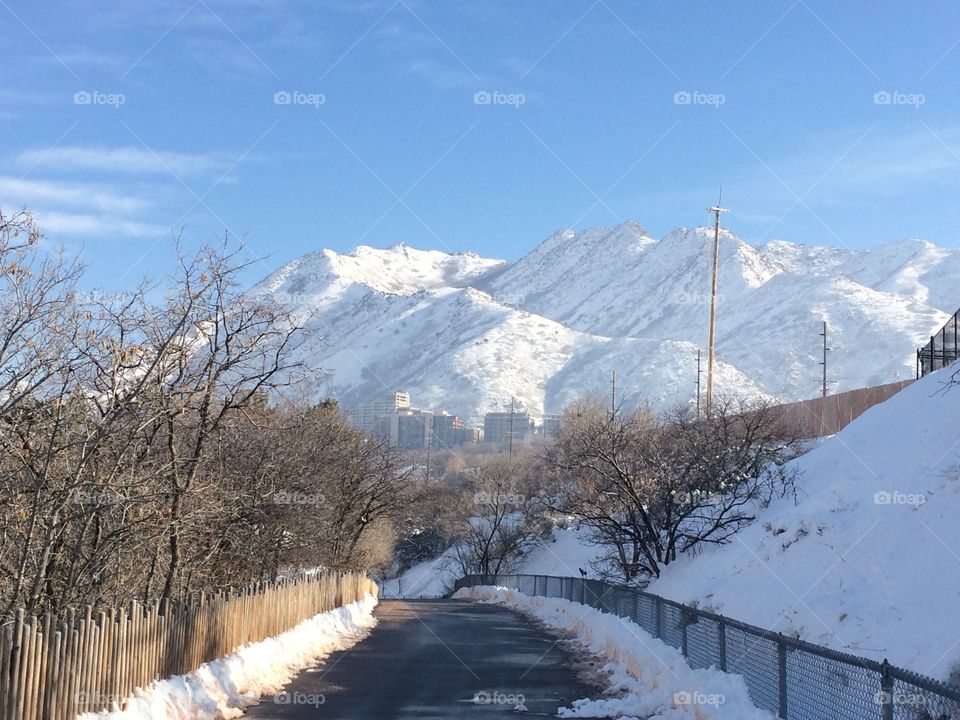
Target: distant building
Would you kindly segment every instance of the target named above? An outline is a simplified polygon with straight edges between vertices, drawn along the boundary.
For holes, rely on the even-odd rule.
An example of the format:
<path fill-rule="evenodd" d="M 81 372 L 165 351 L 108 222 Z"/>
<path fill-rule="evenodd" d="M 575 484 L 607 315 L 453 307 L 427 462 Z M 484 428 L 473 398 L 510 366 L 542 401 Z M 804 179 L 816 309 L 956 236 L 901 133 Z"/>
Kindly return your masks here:
<path fill-rule="evenodd" d="M 377 432 L 378 419 L 395 414 L 397 411 L 410 408 L 410 392 L 396 391 L 388 394 L 372 402 L 360 404 L 352 420 L 354 426 L 366 432 Z M 382 431 L 377 433 L 383 435 Z"/>
<path fill-rule="evenodd" d="M 397 416 L 397 436 L 396 445 L 404 449 L 417 450 L 426 450 L 431 443 L 434 414 L 428 410 L 409 409 L 398 411 Z"/>
<path fill-rule="evenodd" d="M 382 415 L 376 419 L 370 432 L 388 440 L 390 445 L 413 450 L 425 450 L 431 442 L 433 427 L 433 415 L 432 411 L 413 408 L 404 408 L 387 415 Z"/>
<path fill-rule="evenodd" d="M 433 448 L 438 450 L 451 448 L 468 443 L 475 443 L 477 434 L 475 429 L 468 428 L 460 417 L 444 412 L 433 416 Z"/>
<path fill-rule="evenodd" d="M 541 424 L 539 430 L 542 437 L 546 439 L 552 439 L 558 437 L 563 417 L 562 414 L 547 414 L 542 417 Z"/>
<path fill-rule="evenodd" d="M 486 413 L 484 420 L 484 442 L 508 445 L 511 440 L 515 443 L 524 442 L 531 436 L 534 430 L 534 423 L 529 413 L 521 410 L 512 412 L 502 412 Z"/>

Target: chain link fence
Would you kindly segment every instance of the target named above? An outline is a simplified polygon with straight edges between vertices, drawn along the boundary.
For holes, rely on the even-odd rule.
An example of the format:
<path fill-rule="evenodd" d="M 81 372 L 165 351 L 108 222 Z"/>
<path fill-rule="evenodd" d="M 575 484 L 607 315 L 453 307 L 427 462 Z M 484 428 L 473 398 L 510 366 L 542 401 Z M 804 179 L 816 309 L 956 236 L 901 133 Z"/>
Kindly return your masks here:
<path fill-rule="evenodd" d="M 960 315 L 959 309 L 945 324 L 939 331 L 930 337 L 930 341 L 917 351 L 917 378 L 949 365 L 960 357 Z"/>
<path fill-rule="evenodd" d="M 490 585 L 515 589 L 527 595 L 571 600 L 631 620 L 650 634 L 682 651 L 692 668 L 714 668 L 743 676 L 753 703 L 785 720 L 960 720 L 960 689 L 894 666 L 840 652 L 789 637 L 633 588 L 580 578 L 527 575 L 467 576 L 457 581 L 454 589 Z"/>

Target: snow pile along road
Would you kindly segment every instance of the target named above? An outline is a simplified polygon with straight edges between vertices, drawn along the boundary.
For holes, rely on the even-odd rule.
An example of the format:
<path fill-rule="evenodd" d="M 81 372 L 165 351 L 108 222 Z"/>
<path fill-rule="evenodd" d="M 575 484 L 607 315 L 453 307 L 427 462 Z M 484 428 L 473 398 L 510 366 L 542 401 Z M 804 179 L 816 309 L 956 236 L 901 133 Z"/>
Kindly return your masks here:
<path fill-rule="evenodd" d="M 244 708 L 256 704 L 262 696 L 278 693 L 301 671 L 315 665 L 335 651 L 344 650 L 366 637 L 377 623 L 371 614 L 378 600 L 370 594 L 365 599 L 315 616 L 280 635 L 247 646 L 230 655 L 204 664 L 191 673 L 157 681 L 125 701 L 125 709 L 81 714 L 77 720 L 217 720 L 242 716 Z M 318 697 L 315 704 L 323 703 L 323 697 Z"/>
<path fill-rule="evenodd" d="M 772 720 L 773 716 L 753 706 L 742 677 L 710 669 L 691 669 L 679 651 L 655 638 L 630 621 L 567 600 L 527 596 L 514 590 L 498 587 L 478 587 L 461 589 L 454 597 L 498 604 L 515 609 L 542 622 L 549 628 L 566 637 L 571 636 L 588 652 L 600 656 L 607 661 L 603 669 L 609 688 L 606 698 L 576 700 L 571 708 L 561 709 L 559 716 L 571 718 L 584 717 L 635 718 L 657 720 Z"/>

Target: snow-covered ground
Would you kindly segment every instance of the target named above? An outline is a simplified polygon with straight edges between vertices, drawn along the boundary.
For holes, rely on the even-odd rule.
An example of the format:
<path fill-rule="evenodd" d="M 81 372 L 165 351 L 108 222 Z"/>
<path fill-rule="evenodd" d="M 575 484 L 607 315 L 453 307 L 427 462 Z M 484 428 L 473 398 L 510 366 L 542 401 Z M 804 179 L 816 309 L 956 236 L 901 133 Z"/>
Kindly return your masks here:
<path fill-rule="evenodd" d="M 454 583 L 461 575 L 453 548 L 449 549 L 436 558 L 413 565 L 398 577 L 389 579 L 380 584 L 380 596 L 384 598 L 432 598 L 443 597 L 451 591 Z"/>
<path fill-rule="evenodd" d="M 315 666 L 333 652 L 346 649 L 365 637 L 376 624 L 372 614 L 378 600 L 371 595 L 363 600 L 314 616 L 281 635 L 248 645 L 228 656 L 204 664 L 191 673 L 158 681 L 126 700 L 124 709 L 81 714 L 77 720 L 220 720 L 242 716 L 244 708 L 256 704 L 262 696 L 275 695 L 274 701 L 283 704 L 296 703 L 323 704 L 324 697 L 293 698 L 281 691 L 300 671 Z"/>
<path fill-rule="evenodd" d="M 460 589 L 455 597 L 503 605 L 517 610 L 540 621 L 563 637 L 572 638 L 581 648 L 605 661 L 602 671 L 609 689 L 601 699 L 581 699 L 559 712 L 560 717 L 599 717 L 640 718 L 647 720 L 772 720 L 772 715 L 753 706 L 742 677 L 710 669 L 691 669 L 679 651 L 655 638 L 630 621 L 567 600 L 530 597 L 511 589 L 486 587 Z"/>
<path fill-rule="evenodd" d="M 958 538 L 960 511 L 960 386 L 943 393 L 944 384 L 952 370 L 948 368 L 921 379 L 886 402 L 873 407 L 838 434 L 794 462 L 801 471 L 797 503 L 791 498 L 776 501 L 727 546 L 706 549 L 699 557 L 685 557 L 667 567 L 662 577 L 649 586 L 651 592 L 822 645 L 895 664 L 940 679 L 960 678 L 960 542 Z"/>

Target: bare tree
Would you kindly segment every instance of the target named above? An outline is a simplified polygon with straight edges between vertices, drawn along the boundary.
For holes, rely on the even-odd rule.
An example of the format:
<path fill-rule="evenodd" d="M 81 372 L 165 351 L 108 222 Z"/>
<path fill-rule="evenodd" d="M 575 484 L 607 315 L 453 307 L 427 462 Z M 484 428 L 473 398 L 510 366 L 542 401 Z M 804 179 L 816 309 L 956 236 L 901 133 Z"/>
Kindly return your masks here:
<path fill-rule="evenodd" d="M 81 295 L 74 287 L 82 268 L 40 249 L 40 235 L 28 213 L 0 217 L 0 443 L 0 617 L 20 607 L 34 613 L 80 603 L 118 604 L 134 598 L 173 597 L 319 566 L 362 569 L 384 563 L 395 539 L 393 525 L 403 506 L 407 481 L 395 452 L 347 427 L 334 404 L 293 404 L 279 400 L 284 389 L 312 375 L 302 362 L 303 318 L 293 319 L 274 303 L 244 294 L 237 279 L 245 266 L 227 245 L 206 248 L 191 256 L 180 254 L 179 270 L 165 289 L 144 285 L 126 293 Z"/>
<path fill-rule="evenodd" d="M 501 457 L 490 458 L 478 467 L 473 486 L 473 493 L 465 498 L 468 504 L 463 513 L 462 529 L 454 547 L 461 572 L 493 575 L 511 571 L 522 556 L 539 542 L 546 528 L 545 509 L 536 491 L 531 474 L 531 464 L 527 461 Z"/>
<path fill-rule="evenodd" d="M 769 406 L 729 400 L 717 403 L 710 419 L 698 419 L 686 406 L 660 417 L 649 412 L 615 413 L 597 404 L 579 404 L 569 409 L 559 440 L 546 456 L 556 472 L 559 490 L 549 501 L 554 508 L 571 514 L 592 530 L 592 541 L 605 549 L 599 571 L 625 582 L 641 582 L 660 575 L 661 569 L 685 552 L 694 552 L 705 544 L 721 544 L 754 519 L 756 510 L 776 495 L 792 488 L 793 476 L 782 464 L 795 453 L 798 436 L 782 426 Z"/>

